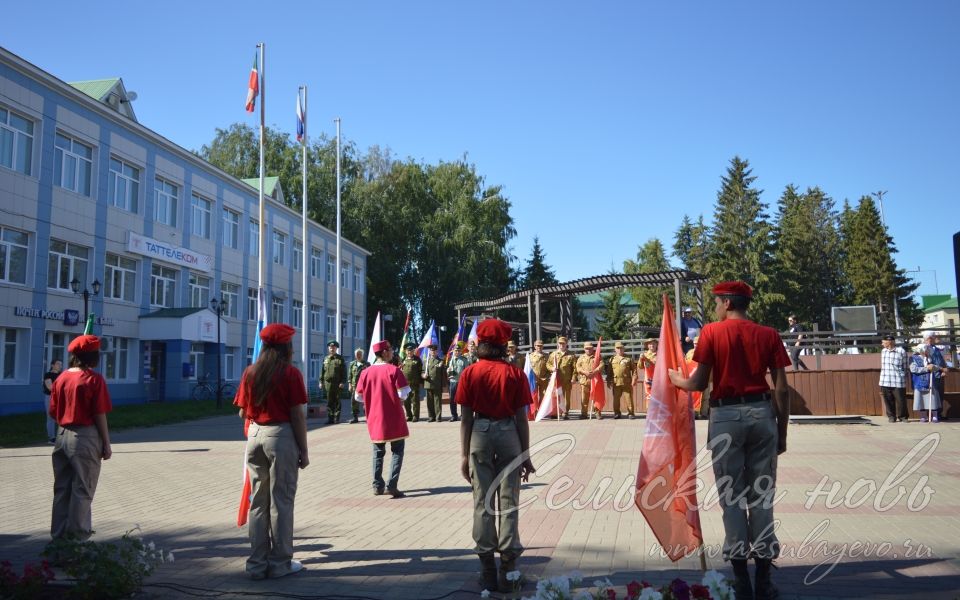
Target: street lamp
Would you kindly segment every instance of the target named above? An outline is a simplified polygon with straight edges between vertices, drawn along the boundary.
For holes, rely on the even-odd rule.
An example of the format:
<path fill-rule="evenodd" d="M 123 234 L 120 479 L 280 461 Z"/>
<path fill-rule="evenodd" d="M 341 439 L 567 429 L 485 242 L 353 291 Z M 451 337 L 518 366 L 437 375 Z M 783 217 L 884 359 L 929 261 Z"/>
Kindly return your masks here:
<path fill-rule="evenodd" d="M 217 376 L 216 405 L 218 409 L 222 408 L 222 357 L 221 334 L 221 329 L 220 325 L 221 317 L 228 307 L 226 300 L 221 297 L 219 301 L 215 298 L 210 300 L 211 309 L 217 314 L 217 352 L 218 356 L 217 365 Z"/>
<path fill-rule="evenodd" d="M 86 323 L 89 317 L 89 300 L 90 296 L 96 296 L 99 294 L 101 287 L 101 283 L 96 279 L 91 283 L 92 292 L 85 287 L 81 293 L 80 288 L 80 282 L 76 277 L 69 283 L 74 294 L 82 294 L 84 301 L 84 322 Z"/>

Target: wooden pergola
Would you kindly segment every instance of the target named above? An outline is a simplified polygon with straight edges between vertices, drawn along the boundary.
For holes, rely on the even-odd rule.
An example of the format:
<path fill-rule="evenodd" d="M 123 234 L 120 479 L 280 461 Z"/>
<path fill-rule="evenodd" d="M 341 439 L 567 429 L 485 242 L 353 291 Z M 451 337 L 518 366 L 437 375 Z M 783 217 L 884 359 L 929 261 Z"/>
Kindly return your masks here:
<path fill-rule="evenodd" d="M 541 302 L 557 301 L 560 306 L 561 334 L 568 336 L 572 333 L 572 310 L 571 299 L 575 296 L 618 289 L 639 287 L 650 288 L 673 288 L 678 331 L 681 316 L 680 305 L 681 290 L 683 285 L 695 286 L 697 309 L 702 322 L 704 318 L 703 293 L 702 286 L 708 279 L 703 275 L 684 269 L 652 273 L 634 274 L 612 274 L 589 277 L 549 286 L 515 291 L 490 299 L 463 302 L 455 305 L 459 322 L 464 312 L 472 310 L 483 313 L 488 311 L 512 308 L 527 308 L 527 323 L 530 340 L 541 338 Z"/>

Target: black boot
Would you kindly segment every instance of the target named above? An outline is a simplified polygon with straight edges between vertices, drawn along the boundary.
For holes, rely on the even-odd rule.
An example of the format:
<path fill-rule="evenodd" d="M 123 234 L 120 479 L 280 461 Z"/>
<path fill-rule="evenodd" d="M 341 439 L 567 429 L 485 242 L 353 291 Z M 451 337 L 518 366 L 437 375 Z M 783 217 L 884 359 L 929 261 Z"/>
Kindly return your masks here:
<path fill-rule="evenodd" d="M 748 561 L 745 559 L 731 559 L 730 561 L 733 569 L 734 577 L 733 587 L 737 600 L 754 600 L 754 595 L 748 568 Z"/>
<path fill-rule="evenodd" d="M 487 554 L 478 554 L 482 566 L 481 577 L 479 583 L 482 588 L 492 592 L 497 591 L 498 587 L 498 578 L 496 561 L 493 553 Z"/>
<path fill-rule="evenodd" d="M 508 580 L 507 574 L 517 570 L 516 565 L 516 561 L 519 555 L 512 553 L 501 553 L 501 562 L 498 574 L 498 584 L 500 593 L 510 593 L 514 591 L 515 584 L 517 589 L 521 589 L 523 581 L 520 579 L 513 581 Z"/>
<path fill-rule="evenodd" d="M 755 580 L 755 596 L 756 600 L 777 600 L 780 596 L 778 589 L 771 581 L 771 575 L 772 559 L 767 559 L 755 558 L 756 567 Z"/>

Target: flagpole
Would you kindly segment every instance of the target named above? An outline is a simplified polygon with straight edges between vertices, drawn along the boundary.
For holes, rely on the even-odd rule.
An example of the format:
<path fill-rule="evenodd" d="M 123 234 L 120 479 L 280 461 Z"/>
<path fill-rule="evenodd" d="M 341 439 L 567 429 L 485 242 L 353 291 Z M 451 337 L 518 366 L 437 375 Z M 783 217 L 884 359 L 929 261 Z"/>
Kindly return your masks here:
<path fill-rule="evenodd" d="M 310 293 L 309 295 L 307 266 L 308 262 L 308 254 L 310 247 L 308 239 L 307 208 L 308 201 L 307 170 L 307 86 L 303 84 L 300 88 L 303 94 L 302 113 L 302 126 L 303 130 L 302 139 L 302 250 L 301 254 L 302 264 L 302 292 L 303 300 L 301 308 L 301 357 L 303 368 L 303 377 L 305 386 L 309 392 L 308 378 L 309 374 L 308 352 L 309 348 L 309 331 L 308 322 Z"/>
<path fill-rule="evenodd" d="M 259 293 L 263 293 L 264 281 L 264 248 L 265 226 L 264 187 L 265 176 L 264 172 L 265 166 L 264 136 L 265 122 L 265 43 L 259 43 L 260 55 L 260 70 L 259 74 L 260 82 L 259 90 L 260 98 L 259 156 L 259 193 L 258 200 L 259 204 L 258 213 L 259 218 L 258 263 L 258 287 Z"/>
<path fill-rule="evenodd" d="M 337 341 L 342 344 L 341 336 L 342 332 L 341 319 L 341 288 L 342 284 L 341 279 L 342 270 L 341 253 L 341 134 L 340 129 L 341 121 L 339 117 L 335 119 L 336 125 L 336 242 L 336 325 L 337 329 L 336 336 Z"/>

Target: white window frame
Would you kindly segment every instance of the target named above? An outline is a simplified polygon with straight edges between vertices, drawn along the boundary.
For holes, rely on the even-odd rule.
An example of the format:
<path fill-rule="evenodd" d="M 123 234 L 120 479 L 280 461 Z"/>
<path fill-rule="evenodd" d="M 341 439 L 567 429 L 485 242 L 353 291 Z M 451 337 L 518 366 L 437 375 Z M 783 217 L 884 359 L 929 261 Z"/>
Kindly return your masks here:
<path fill-rule="evenodd" d="M 347 261 L 342 261 L 341 266 L 341 287 L 345 289 L 349 289 L 350 273 L 350 265 Z"/>
<path fill-rule="evenodd" d="M 253 348 L 251 347 L 247 347 L 245 357 L 245 366 L 250 366 L 252 363 Z"/>
<path fill-rule="evenodd" d="M 326 316 L 326 329 L 327 333 L 334 335 L 336 334 L 335 324 L 336 318 L 336 311 L 328 308 Z"/>
<path fill-rule="evenodd" d="M 286 302 L 284 298 L 273 296 L 271 300 L 270 311 L 270 323 L 285 323 Z"/>
<path fill-rule="evenodd" d="M 76 278 L 84 288 L 88 284 L 87 275 L 89 269 L 89 259 L 90 249 L 80 245 L 65 241 L 51 238 L 48 259 L 48 288 L 58 290 L 72 292 L 71 281 Z M 63 244 L 63 251 L 54 248 L 54 244 Z"/>
<path fill-rule="evenodd" d="M 336 267 L 335 262 L 335 258 L 328 255 L 327 261 L 326 278 L 326 283 L 335 283 L 334 276 L 334 271 Z"/>
<path fill-rule="evenodd" d="M 301 240 L 294 238 L 291 261 L 293 270 L 299 273 L 302 269 L 303 253 L 303 243 Z"/>
<path fill-rule="evenodd" d="M 250 219 L 248 229 L 249 233 L 248 238 L 249 243 L 248 252 L 250 256 L 258 256 L 259 250 L 259 222 L 255 219 Z"/>
<path fill-rule="evenodd" d="M 321 321 L 321 309 L 320 305 L 316 304 L 310 304 L 310 331 L 321 331 L 322 322 Z"/>
<path fill-rule="evenodd" d="M 110 336 L 102 336 L 103 343 L 101 349 L 100 369 L 106 381 L 130 381 L 131 377 L 131 348 L 135 347 L 129 338 Z"/>
<path fill-rule="evenodd" d="M 45 337 L 44 354 L 44 371 L 48 368 L 54 360 L 61 360 L 65 368 L 68 364 L 68 353 L 67 348 L 74 336 L 74 334 L 56 331 L 48 331 Z"/>
<path fill-rule="evenodd" d="M 178 223 L 178 211 L 180 188 L 175 184 L 160 177 L 155 177 L 154 186 L 154 218 L 156 221 L 171 227 L 177 227 Z"/>
<path fill-rule="evenodd" d="M 363 269 L 355 266 L 354 269 L 354 291 L 360 293 L 362 292 L 363 286 L 363 279 L 362 277 Z"/>
<path fill-rule="evenodd" d="M 29 348 L 22 343 L 25 337 L 26 330 L 17 328 L 8 328 L 0 327 L 0 382 L 12 383 L 21 381 L 25 378 L 23 373 L 24 369 L 25 359 L 29 352 Z M 22 352 L 18 352 L 18 348 L 22 348 Z M 7 366 L 12 363 L 10 370 Z"/>
<path fill-rule="evenodd" d="M 247 300 L 247 320 L 252 321 L 257 321 L 258 303 L 258 293 L 257 288 L 248 287 Z"/>
<path fill-rule="evenodd" d="M 125 256 L 107 252 L 105 258 L 103 293 L 105 298 L 132 303 L 136 301 L 136 284 L 138 277 L 138 261 Z"/>
<path fill-rule="evenodd" d="M 0 282 L 19 284 L 25 285 L 30 269 L 29 264 L 31 235 L 27 232 L 7 227 L 0 226 Z M 12 256 L 18 256 L 22 265 L 22 281 L 11 277 Z M 24 245 L 18 240 L 12 238 L 21 236 L 26 240 Z"/>
<path fill-rule="evenodd" d="M 311 247 L 310 266 L 310 271 L 311 277 L 318 279 L 322 277 L 323 261 L 323 251 L 316 247 Z"/>
<path fill-rule="evenodd" d="M 222 212 L 221 227 L 221 241 L 222 245 L 235 250 L 239 248 L 240 233 L 239 229 L 240 213 L 223 206 Z"/>
<path fill-rule="evenodd" d="M 197 380 L 202 377 L 206 376 L 205 354 L 204 343 L 200 342 L 192 342 L 190 346 L 189 357 L 189 361 L 194 367 L 194 376 L 187 378 L 190 380 Z"/>
<path fill-rule="evenodd" d="M 358 339 L 362 339 L 363 336 L 361 334 L 363 328 L 361 321 L 362 321 L 361 317 L 357 317 L 355 316 L 353 320 L 354 334 L 354 338 Z"/>
<path fill-rule="evenodd" d="M 188 280 L 190 299 L 190 307 L 203 308 L 209 305 L 210 298 L 211 278 L 194 272 L 190 272 Z"/>
<path fill-rule="evenodd" d="M 223 373 L 225 381 L 236 381 L 239 377 L 237 371 L 237 357 L 239 349 L 238 347 L 225 346 L 223 357 L 224 359 L 224 368 Z"/>
<path fill-rule="evenodd" d="M 139 199 L 140 168 L 133 165 L 115 156 L 111 156 L 109 162 L 108 189 L 108 205 L 136 214 L 138 213 Z"/>
<path fill-rule="evenodd" d="M 318 353 L 310 353 L 309 361 L 308 374 L 308 380 L 315 380 L 319 378 L 321 362 L 321 355 Z"/>
<path fill-rule="evenodd" d="M 222 281 L 221 284 L 221 300 L 226 301 L 227 307 L 224 313 L 227 317 L 238 318 L 239 310 L 239 293 L 240 287 L 238 284 Z"/>
<path fill-rule="evenodd" d="M 0 161 L 0 166 L 28 176 L 32 175 L 33 144 L 35 124 L 33 120 L 15 111 L 12 111 L 4 106 L 0 106 L 0 111 L 6 114 L 0 114 L 0 144 L 3 144 L 4 139 L 9 139 L 9 153 L 10 163 Z M 11 122 L 13 116 L 25 122 L 25 127 L 21 128 Z M 3 157 L 3 148 L 0 146 L 0 157 Z"/>
<path fill-rule="evenodd" d="M 192 235 L 206 239 L 211 239 L 211 225 L 212 213 L 214 202 L 194 192 L 191 196 L 191 229 Z"/>
<path fill-rule="evenodd" d="M 91 196 L 93 168 L 93 148 L 94 147 L 58 130 L 55 135 L 54 171 L 54 181 L 57 186 L 88 197 Z"/>
<path fill-rule="evenodd" d="M 294 299 L 291 303 L 291 326 L 295 328 L 302 328 L 303 320 L 303 305 L 302 301 Z"/>
<path fill-rule="evenodd" d="M 158 307 L 173 308 L 176 304 L 176 296 L 177 278 L 178 270 L 161 264 L 154 263 L 151 267 L 151 283 L 150 302 L 152 307 Z"/>
<path fill-rule="evenodd" d="M 284 265 L 286 250 L 286 234 L 274 229 L 272 233 L 272 260 L 274 264 Z"/>

